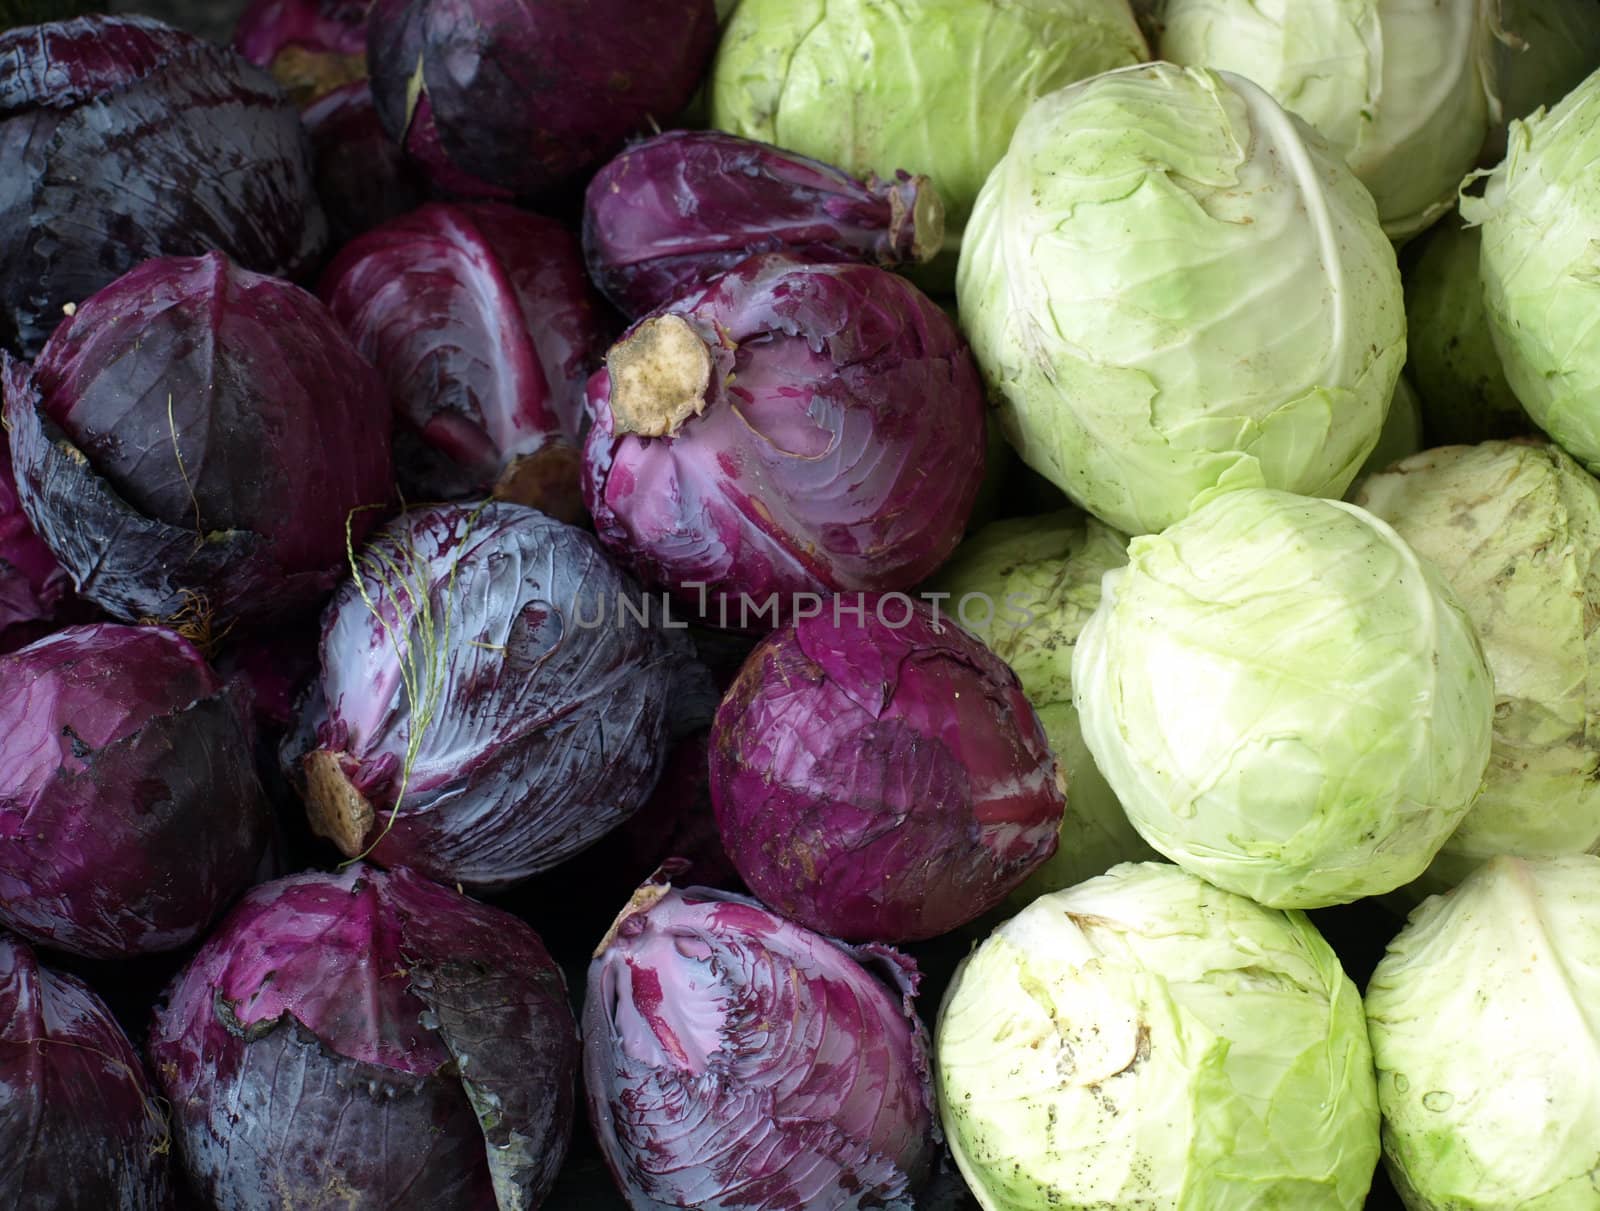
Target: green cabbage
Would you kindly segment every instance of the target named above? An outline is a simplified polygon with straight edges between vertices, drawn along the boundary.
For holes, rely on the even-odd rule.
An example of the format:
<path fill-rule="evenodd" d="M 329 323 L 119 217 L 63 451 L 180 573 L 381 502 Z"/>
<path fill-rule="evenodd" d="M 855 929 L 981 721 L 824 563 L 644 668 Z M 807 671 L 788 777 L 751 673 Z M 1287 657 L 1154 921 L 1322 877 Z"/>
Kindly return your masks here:
<path fill-rule="evenodd" d="M 1357 1211 L 1362 1205 L 1379 1155 L 1376 1091 L 1360 996 L 1327 943 L 1301 913 L 1268 910 L 1169 865 L 1127 864 L 1067 891 L 1045 895 L 995 931 L 958 969 L 940 1010 L 935 1042 L 940 1114 L 957 1164 L 986 1211 Z"/>
<path fill-rule="evenodd" d="M 1353 505 L 1258 489 L 1218 493 L 1182 522 L 1157 535 L 1133 539 L 1127 567 L 1106 574 L 1100 606 L 1079 635 L 1071 675 L 1087 747 L 1137 828 L 1157 850 L 1217 885 L 1282 909 L 1318 907 L 1391 891 L 1421 874 L 1477 795 L 1490 754 L 1494 689 L 1478 637 L 1450 587 L 1387 524 Z"/>
<path fill-rule="evenodd" d="M 1494 854 L 1555 855 L 1600 850 L 1600 484 L 1558 448 L 1544 442 L 1495 442 L 1425 451 L 1364 482 L 1354 500 L 1389 523 L 1421 555 L 1441 571 L 1467 610 L 1482 640 L 1495 685 L 1494 742 L 1483 791 L 1429 869 L 1428 887 L 1450 886 Z"/>
<path fill-rule="evenodd" d="M 962 252 L 958 284 L 961 317 L 1012 440 L 1024 458 L 1083 507 L 1125 533 L 1150 532 L 1184 517 L 1196 496 L 1215 485 L 1276 487 L 1317 495 L 1341 496 L 1376 443 L 1405 353 L 1403 302 L 1395 254 L 1378 223 L 1370 195 L 1318 138 L 1257 87 L 1237 77 L 1156 64 L 1113 72 L 1044 97 L 1030 109 L 980 196 Z"/>
<path fill-rule="evenodd" d="M 1462 196 L 1462 216 L 1482 230 L 1480 270 L 1491 334 L 1510 385 L 1534 421 L 1590 471 L 1600 471 L 1600 171 L 1600 72 L 1596 72 L 1552 109 L 1511 124 L 1507 156 L 1489 175 L 1481 197 Z"/>
<path fill-rule="evenodd" d="M 1458 184 L 1472 168 L 1499 109 L 1494 86 L 1497 0 L 1184 0 L 1166 0 L 1159 57 L 1175 63 L 1228 70 L 1250 78 L 1323 135 L 1373 193 L 1384 229 L 1397 239 L 1417 233 L 1453 208 Z"/>
<path fill-rule="evenodd" d="M 1533 860 L 1500 857 L 1484 865 L 1452 892 L 1426 900 L 1391 944 L 1367 986 L 1366 1008 L 1377 1071 L 1386 1166 L 1409 1211 L 1593 1211 L 1599 1204 L 1600 1128 L 1600 858 L 1584 855 Z"/>

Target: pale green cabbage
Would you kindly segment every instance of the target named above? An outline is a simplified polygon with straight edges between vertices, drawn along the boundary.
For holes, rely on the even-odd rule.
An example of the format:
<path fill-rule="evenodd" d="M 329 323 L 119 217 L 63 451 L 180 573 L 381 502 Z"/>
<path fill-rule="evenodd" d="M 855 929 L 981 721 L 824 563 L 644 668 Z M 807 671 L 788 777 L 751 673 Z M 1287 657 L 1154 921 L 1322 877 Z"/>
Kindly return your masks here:
<path fill-rule="evenodd" d="M 1385 523 L 1351 504 L 1256 489 L 1220 493 L 1164 533 L 1132 540 L 1128 566 L 1104 577 L 1102 602 L 1079 636 L 1073 663 L 1074 694 L 1086 744 L 1136 827 L 1157 850 L 1216 884 L 1282 909 L 1317 907 L 1390 891 L 1421 874 L 1477 795 L 1490 754 L 1494 689 L 1478 637 L 1449 584 Z"/>
<path fill-rule="evenodd" d="M 1358 1211 L 1378 1160 L 1378 1116 L 1370 1051 L 1358 993 L 1326 942 L 1302 914 L 1266 909 L 1166 864 L 1127 864 L 1069 890 L 1042 896 L 981 943 L 956 973 L 940 1010 L 935 1041 L 940 1113 L 956 1161 L 985 1211 Z"/>
<path fill-rule="evenodd" d="M 1593 1211 L 1600 1203 L 1596 1172 L 1600 1165 L 1600 858 L 1584 855 L 1530 860 L 1502 857 L 1485 864 L 1452 892 L 1424 901 L 1391 944 L 1367 986 L 1366 1008 L 1377 1071 L 1386 1166 L 1407 1207 L 1414 1211 Z"/>
<path fill-rule="evenodd" d="M 1498 854 L 1554 855 L 1600 851 L 1600 484 L 1557 447 L 1544 443 L 1494 441 L 1477 446 L 1452 446 L 1423 452 L 1362 483 L 1355 501 L 1390 523 L 1415 551 L 1441 571 L 1465 607 L 1482 641 L 1495 685 L 1494 742 L 1483 791 L 1430 867 L 1426 884 L 1436 889 L 1457 882 L 1482 860 Z"/>
<path fill-rule="evenodd" d="M 1506 158 L 1489 174 L 1481 196 L 1462 196 L 1462 216 L 1482 230 L 1480 271 L 1490 329 L 1510 386 L 1534 421 L 1590 471 L 1600 470 L 1600 170 L 1600 72 L 1596 72 L 1552 109 L 1511 124 Z"/>
<path fill-rule="evenodd" d="M 1159 57 L 1180 64 L 1225 69 L 1250 78 L 1323 134 L 1373 194 L 1384 229 L 1395 239 L 1413 235 L 1452 209 L 1460 181 L 1473 167 L 1499 109 L 1495 87 L 1497 0 L 1173 0 L 1166 0 Z"/>
<path fill-rule="evenodd" d="M 957 285 L 962 320 L 1013 443 L 1025 460 L 1099 518 L 1128 534 L 1155 531 L 1183 517 L 1198 494 L 1217 485 L 1277 487 L 1315 495 L 1341 496 L 1374 446 L 1405 355 L 1404 317 L 1398 265 L 1366 191 L 1317 137 L 1257 87 L 1238 77 L 1156 64 L 1106 74 L 1043 98 L 1030 109 L 980 196 L 962 253 Z"/>
<path fill-rule="evenodd" d="M 1071 661 L 1078 635 L 1098 604 L 1103 574 L 1126 563 L 1127 538 L 1075 509 L 1044 516 L 995 522 L 966 539 L 928 588 L 950 594 L 944 610 L 954 613 L 967 598 L 966 627 L 1012 667 L 1035 710 L 1067 781 L 1067 801 L 1057 851 L 1007 898 L 1013 912 L 1043 893 L 1068 887 L 1122 862 L 1156 856 L 1134 828 L 1087 751 L 1072 698 Z"/>

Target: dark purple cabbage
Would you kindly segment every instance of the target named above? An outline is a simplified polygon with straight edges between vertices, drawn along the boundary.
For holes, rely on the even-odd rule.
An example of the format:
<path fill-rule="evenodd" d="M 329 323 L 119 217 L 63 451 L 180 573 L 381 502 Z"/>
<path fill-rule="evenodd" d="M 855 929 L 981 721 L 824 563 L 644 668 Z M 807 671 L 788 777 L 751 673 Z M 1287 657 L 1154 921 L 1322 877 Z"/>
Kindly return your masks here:
<path fill-rule="evenodd" d="M 228 916 L 175 981 L 155 1013 L 149 1048 L 161 1091 L 169 1101 L 183 1162 L 199 1194 L 224 1211 L 357 1207 L 398 1211 L 492 1211 L 539 1206 L 569 1147 L 579 1046 L 563 977 L 536 934 L 519 920 L 412 874 L 354 865 L 337 874 L 307 873 L 258 887 Z"/>
<path fill-rule="evenodd" d="M 35 624 L 47 622 L 70 589 L 68 577 L 44 543 L 33 531 L 24 514 L 17 491 L 5 432 L 0 428 L 0 651 L 7 650 L 9 637 Z"/>
<path fill-rule="evenodd" d="M 904 278 L 869 264 L 813 265 L 773 253 L 753 258 L 630 328 L 589 383 L 588 400 L 594 423 L 585 445 L 584 495 L 602 543 L 649 584 L 669 588 L 718 625 L 756 628 L 789 616 L 794 594 L 908 589 L 933 572 L 959 543 L 983 477 L 986 403 L 970 350 L 949 317 Z"/>
<path fill-rule="evenodd" d="M 40 967 L 29 946 L 0 932 L 0 1203 L 10 1211 L 169 1211 L 168 1130 L 161 1110 L 151 1095 L 144 1070 L 128 1038 L 99 997 L 81 980 Z"/>
<path fill-rule="evenodd" d="M 343 85 L 366 79 L 366 19 L 372 0 L 251 0 L 238 19 L 232 45 L 247 61 L 266 69 L 301 105 L 309 103 Z"/>
<path fill-rule="evenodd" d="M 313 608 L 348 571 L 347 524 L 358 542 L 392 497 L 391 417 L 382 382 L 317 298 L 289 283 L 249 273 L 216 255 L 149 261 L 92 297 L 59 328 L 34 366 L 0 362 L 17 482 L 28 518 L 86 598 L 123 621 L 163 620 L 200 636 L 217 635 L 236 623 L 261 624 Z"/>
<path fill-rule="evenodd" d="M 320 673 L 295 736 L 286 741 L 285 760 L 304 788 L 313 827 L 349 856 L 365 854 L 381 865 L 411 867 L 443 881 L 483 890 L 503 890 L 563 861 L 636 812 L 652 791 L 674 734 L 705 724 L 703 676 L 681 631 L 663 629 L 663 608 L 613 568 L 590 536 L 525 506 L 504 502 L 431 507 L 407 513 L 380 532 L 360 555 L 361 579 L 343 585 L 324 616 Z"/>
<path fill-rule="evenodd" d="M 0 345 L 37 355 L 65 312 L 149 257 L 223 251 L 248 269 L 286 277 L 300 276 L 320 257 L 328 230 L 313 190 L 307 144 L 294 105 L 269 77 L 233 52 L 149 19 L 94 16 L 0 33 Z"/>
<path fill-rule="evenodd" d="M 691 1208 L 725 1211 L 908 1211 L 937 1154 L 939 1131 L 932 1107 L 928 1039 L 912 1008 L 919 975 L 912 961 L 882 946 L 851 948 L 779 918 L 745 897 L 698 888 L 681 891 L 657 883 L 639 890 L 590 964 L 583 1017 L 583 1066 L 591 1121 L 620 1190 L 633 1208 Z"/>
<path fill-rule="evenodd" d="M 332 246 L 341 247 L 357 236 L 420 205 L 426 197 L 426 184 L 399 146 L 389 139 L 378 119 L 368 83 L 364 80 L 333 90 L 307 106 L 301 118 L 310 140 L 316 189 L 329 224 Z"/>
<path fill-rule="evenodd" d="M 926 177 L 899 172 L 893 180 L 859 180 L 826 163 L 723 132 L 672 130 L 644 140 L 623 151 L 596 174 L 586 190 L 583 236 L 586 261 L 597 286 L 626 314 L 636 317 L 666 304 L 755 253 L 782 251 L 817 262 L 865 262 L 887 266 L 928 261 L 941 247 L 944 226 L 942 201 Z"/>
<path fill-rule="evenodd" d="M 321 295 L 361 352 L 383 373 L 403 428 L 396 438 L 401 486 L 411 499 L 440 500 L 492 495 L 534 506 L 564 522 L 582 517 L 578 443 L 586 383 L 614 333 L 604 306 L 587 279 L 577 240 L 555 221 L 500 203 L 430 204 L 371 231 L 344 248 L 322 279 Z"/>
<path fill-rule="evenodd" d="M 379 112 L 392 138 L 404 144 L 444 189 L 463 196 L 540 196 L 576 183 L 615 152 L 627 137 L 667 122 L 693 97 L 718 39 L 714 0 L 376 0 L 368 18 L 368 64 Z"/>
<path fill-rule="evenodd" d="M 1011 669 L 963 629 L 904 596 L 847 595 L 762 641 L 722 703 L 712 729 L 710 763 L 713 800 L 726 849 L 747 885 L 770 907 L 811 928 L 850 940 L 913 941 L 946 933 L 994 907 L 1057 849 L 1065 789 L 1041 725 Z"/>
<path fill-rule="evenodd" d="M 195 940 L 225 906 L 251 883 L 269 845 L 270 820 L 253 762 L 246 707 L 230 693 L 192 645 L 169 630 L 104 624 L 66 629 L 0 659 L 0 923 L 41 944 L 93 958 L 115 958 L 175 949 Z"/>

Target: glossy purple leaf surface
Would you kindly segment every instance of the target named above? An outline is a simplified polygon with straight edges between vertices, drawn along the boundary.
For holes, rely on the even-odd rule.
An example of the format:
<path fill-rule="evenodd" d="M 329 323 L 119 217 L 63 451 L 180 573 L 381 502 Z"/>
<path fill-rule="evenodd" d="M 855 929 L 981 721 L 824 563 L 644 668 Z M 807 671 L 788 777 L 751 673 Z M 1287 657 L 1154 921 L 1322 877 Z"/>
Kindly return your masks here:
<path fill-rule="evenodd" d="M 77 304 L 150 257 L 222 251 L 252 271 L 293 277 L 311 268 L 327 240 L 326 224 L 312 186 L 308 148 L 294 105 L 269 77 L 234 52 L 145 18 L 93 16 L 0 32 L 0 346 L 36 356 L 70 304 Z"/>
<path fill-rule="evenodd" d="M 215 630 L 280 618 L 316 605 L 347 571 L 347 522 L 358 541 L 392 495 L 391 417 L 381 380 L 314 296 L 286 282 L 245 271 L 215 252 L 201 258 L 165 258 L 147 262 L 89 299 L 55 334 L 32 370 L 18 362 L 1 369 L 18 485 L 26 515 L 85 597 L 124 621 L 205 619 Z"/>
<path fill-rule="evenodd" d="M 565 1156 L 572 1123 L 578 1044 L 563 977 L 536 934 L 520 921 L 407 871 L 388 872 L 357 864 L 337 874 L 305 873 L 260 886 L 233 911 L 174 982 L 155 1014 L 149 1049 L 161 1089 L 170 1102 L 184 1163 L 198 1190 L 223 1211 L 245 1211 L 356 1206 L 411 1211 L 529 1211 L 540 1204 Z"/>
<path fill-rule="evenodd" d="M 681 631 L 663 629 L 661 607 L 613 567 L 590 536 L 520 504 L 491 502 L 431 507 L 407 513 L 380 532 L 361 554 L 362 580 L 341 587 L 324 617 L 320 676 L 296 734 L 286 743 L 286 762 L 307 793 L 313 826 L 352 856 L 366 851 L 380 865 L 409 867 L 470 888 L 501 890 L 550 868 L 631 816 L 651 794 L 675 731 L 700 724 L 686 697 L 703 676 Z"/>
<path fill-rule="evenodd" d="M 426 184 L 399 146 L 390 140 L 379 122 L 368 82 L 361 80 L 336 88 L 309 104 L 300 116 L 310 141 L 315 187 L 330 228 L 332 246 L 341 248 L 359 235 L 422 204 L 426 195 Z"/>
<path fill-rule="evenodd" d="M 665 304 L 755 253 L 782 251 L 817 262 L 858 261 L 886 266 L 926 260 L 938 250 L 943 232 L 943 207 L 927 178 L 901 172 L 892 180 L 859 180 L 830 165 L 773 146 L 717 131 L 670 130 L 633 144 L 600 169 L 585 193 L 584 248 L 590 272 L 603 292 L 625 313 L 637 317 Z"/>
<path fill-rule="evenodd" d="M 1055 851 L 1064 807 L 1063 786 L 1042 728 L 1010 667 L 948 618 L 937 621 L 927 603 L 850 595 L 762 641 L 719 708 L 711 739 L 711 789 L 725 845 L 742 877 L 765 903 L 805 925 L 846 939 L 904 941 L 932 938 L 972 920 L 996 904 Z"/>
<path fill-rule="evenodd" d="M 627 137 L 670 122 L 694 94 L 718 39 L 714 0 L 376 0 L 368 20 L 368 64 L 380 113 L 391 137 L 425 156 L 425 165 L 446 189 L 467 194 L 470 178 L 513 196 L 536 197 L 575 182 L 610 156 Z"/>
<path fill-rule="evenodd" d="M 33 531 L 22 509 L 11 465 L 9 446 L 4 430 L 0 428 L 0 643 L 15 628 L 48 620 L 70 587 L 70 581 L 45 544 Z"/>
<path fill-rule="evenodd" d="M 193 645 L 169 630 L 103 624 L 65 629 L 0 659 L 0 873 L 0 922 L 37 942 L 94 958 L 116 958 L 174 949 L 195 940 L 225 906 L 251 883 L 268 845 L 271 821 L 254 769 L 245 707 L 228 693 Z"/>
<path fill-rule="evenodd" d="M 324 276 L 320 293 L 362 353 L 381 370 L 406 433 L 400 447 L 402 485 L 413 499 L 452 499 L 494 491 L 570 521 L 580 514 L 577 443 L 587 377 L 598 365 L 612 331 L 605 307 L 588 282 L 577 240 L 558 223 L 503 203 L 429 204 L 370 231 L 345 247 Z"/>
<path fill-rule="evenodd" d="M 101 999 L 81 980 L 41 967 L 29 946 L 0 932 L 0 1204 L 12 1211 L 59 1211 L 67 1207 L 101 1211 L 169 1211 L 168 1127 L 134 1048 Z"/>
<path fill-rule="evenodd" d="M 753 258 L 634 326 L 589 383 L 588 404 L 594 423 L 585 445 L 584 494 L 601 541 L 647 583 L 672 589 L 720 626 L 760 627 L 788 614 L 793 594 L 910 588 L 937 568 L 959 542 L 983 477 L 984 395 L 969 348 L 945 313 L 904 278 L 872 265 L 809 265 L 781 254 Z"/>
<path fill-rule="evenodd" d="M 637 1211 L 690 1207 L 714 1211 L 908 1211 L 937 1154 L 939 1133 L 932 1107 L 928 1042 L 911 1006 L 918 979 L 914 963 L 886 947 L 851 948 L 784 920 L 746 897 L 699 888 L 680 890 L 656 883 L 639 890 L 590 965 L 583 1017 L 584 1071 L 591 1121 L 621 1191 Z"/>

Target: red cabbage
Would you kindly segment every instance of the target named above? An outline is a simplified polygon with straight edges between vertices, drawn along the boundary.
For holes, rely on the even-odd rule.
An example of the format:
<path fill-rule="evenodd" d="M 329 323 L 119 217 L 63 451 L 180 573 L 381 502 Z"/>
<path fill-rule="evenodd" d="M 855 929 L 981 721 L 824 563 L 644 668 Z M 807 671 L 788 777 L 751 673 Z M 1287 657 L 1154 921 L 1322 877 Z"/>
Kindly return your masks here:
<path fill-rule="evenodd" d="M 556 222 L 501 203 L 431 204 L 387 223 L 347 245 L 323 278 L 322 296 L 360 350 L 384 374 L 394 406 L 408 426 L 397 440 L 402 488 L 413 498 L 433 500 L 495 495 L 534 506 L 567 522 L 581 517 L 577 443 L 586 379 L 599 363 L 611 331 L 601 303 L 587 280 L 577 240 Z"/>
<path fill-rule="evenodd" d="M 308 105 L 301 118 L 310 140 L 316 189 L 329 224 L 333 246 L 341 247 L 357 236 L 420 205 L 426 197 L 426 185 L 401 148 L 388 138 L 378 119 L 368 83 L 364 80 L 335 89 Z"/>
<path fill-rule="evenodd" d="M 908 1211 L 937 1154 L 939 1131 L 932 1109 L 927 1038 L 912 1009 L 918 976 L 913 962 L 884 947 L 850 948 L 777 917 L 745 897 L 703 889 L 676 890 L 660 884 L 642 888 L 615 924 L 590 966 L 583 1016 L 583 1065 L 591 1121 L 620 1189 L 633 1208 L 693 1207 L 708 1211 L 853 1211 L 874 1208 Z"/>
<path fill-rule="evenodd" d="M 268 847 L 271 820 L 254 770 L 245 706 L 232 696 L 191 643 L 165 629 L 100 624 L 64 630 L 1 658 L 0 662 L 0 854 L 0 922 L 38 943 L 90 957 L 113 958 L 173 949 L 194 940 L 224 906 L 249 885 Z"/>
<path fill-rule="evenodd" d="M 278 82 L 304 105 L 343 85 L 366 79 L 366 17 L 373 0 L 251 0 L 237 21 L 233 42 L 235 49 L 250 62 L 269 71 Z"/>
<path fill-rule="evenodd" d="M 627 137 L 669 120 L 692 98 L 718 38 L 713 0 L 376 0 L 368 19 L 368 63 L 379 112 L 392 138 L 405 144 L 444 189 L 466 196 L 539 196 L 578 181 L 612 154 Z"/>
<path fill-rule="evenodd" d="M 192 255 L 220 249 L 251 270 L 294 278 L 320 257 L 328 230 L 312 186 L 307 144 L 294 107 L 270 78 L 229 50 L 147 19 L 94 16 L 0 33 L 0 344 L 35 356 L 70 304 L 77 304 L 141 262 L 158 255 Z"/>
<path fill-rule="evenodd" d="M 586 442 L 584 493 L 601 541 L 648 583 L 673 589 L 723 626 L 757 626 L 788 615 L 794 593 L 907 589 L 935 571 L 959 542 L 983 476 L 985 402 L 970 350 L 947 315 L 905 279 L 872 265 L 808 265 L 775 253 L 753 258 L 632 327 L 588 385 L 594 423 Z"/>
<path fill-rule="evenodd" d="M 725 845 L 743 879 L 765 903 L 804 925 L 851 940 L 911 941 L 946 933 L 994 907 L 1055 851 L 1064 808 L 1064 787 L 1041 725 L 1012 671 L 984 645 L 924 604 L 901 596 L 836 598 L 823 612 L 772 634 L 757 648 L 716 714 L 711 743 L 711 788 Z"/>
<path fill-rule="evenodd" d="M 81 980 L 41 967 L 28 946 L 0 932 L 0 1204 L 14 1211 L 167 1211 L 170 1196 L 167 1153 L 168 1133 L 164 1116 L 151 1095 L 143 1068 L 130 1042 L 102 1000 Z"/>
<path fill-rule="evenodd" d="M 624 312 L 635 317 L 667 303 L 754 253 L 780 251 L 818 262 L 859 261 L 887 266 L 928 260 L 941 248 L 944 206 L 927 178 L 900 172 L 893 181 L 861 181 L 823 162 L 723 132 L 672 130 L 634 144 L 603 167 L 588 185 L 584 216 L 584 248 L 590 271 L 602 291 Z"/>
<path fill-rule="evenodd" d="M 435 878 L 483 890 L 507 889 L 586 847 L 639 808 L 655 785 L 673 732 L 704 723 L 689 698 L 701 673 L 682 634 L 661 627 L 662 610 L 612 567 L 591 537 L 523 505 L 487 502 L 412 510 L 381 531 L 360 556 L 361 578 L 343 585 L 324 616 L 320 678 L 284 754 L 292 775 L 303 784 L 313 827 L 350 856 L 367 853 L 381 866 L 408 866 Z"/>
<path fill-rule="evenodd" d="M 6 650 L 8 636 L 32 624 L 48 621 L 70 588 L 68 577 L 40 538 L 34 533 L 23 512 L 11 465 L 9 447 L 4 430 L 0 428 L 0 651 Z"/>
<path fill-rule="evenodd" d="M 563 977 L 536 934 L 521 921 L 412 874 L 354 865 L 339 874 L 305 873 L 256 888 L 228 917 L 174 982 L 154 1016 L 149 1050 L 190 1177 L 209 1204 L 232 1211 L 349 1206 L 429 1211 L 485 1211 L 538 1207 L 565 1156 L 571 1131 L 578 1046 Z"/>
<path fill-rule="evenodd" d="M 392 494 L 389 409 L 381 381 L 315 297 L 285 282 L 246 272 L 215 252 L 204 257 L 150 260 L 92 297 L 57 330 L 31 372 L 19 362 L 4 369 L 5 403 L 17 480 L 26 514 L 86 598 L 123 620 L 161 619 L 218 632 L 229 625 L 279 619 L 316 604 L 347 571 L 347 520 L 359 540 Z"/>

